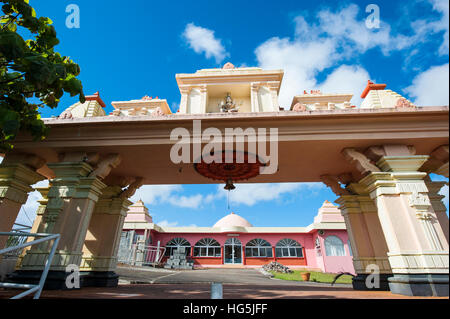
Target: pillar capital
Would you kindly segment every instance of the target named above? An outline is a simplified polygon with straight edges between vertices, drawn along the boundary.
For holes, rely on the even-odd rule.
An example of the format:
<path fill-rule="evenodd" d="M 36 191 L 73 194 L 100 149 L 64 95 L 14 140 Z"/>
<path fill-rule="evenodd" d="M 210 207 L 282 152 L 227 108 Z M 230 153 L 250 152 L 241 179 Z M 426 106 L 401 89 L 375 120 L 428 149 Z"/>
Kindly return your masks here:
<path fill-rule="evenodd" d="M 8 154 L 0 165 L 0 231 L 9 232 L 12 228 L 22 206 L 28 200 L 28 193 L 34 189 L 30 186 L 41 180 L 45 179 L 45 177 L 36 172 L 36 167 L 42 166 L 43 162 L 39 160 L 36 156 L 22 155 L 22 158 Z M 7 239 L 4 235 L 0 240 L 0 250 L 4 247 Z"/>
<path fill-rule="evenodd" d="M 425 173 L 419 172 L 375 172 L 371 173 L 362 179 L 360 183 L 366 186 L 367 190 L 372 198 L 375 198 L 382 195 L 386 195 L 420 193 L 427 193 L 428 190 L 423 179 L 428 175 Z"/>
<path fill-rule="evenodd" d="M 34 189 L 30 186 L 46 178 L 35 171 L 35 170 L 23 164 L 7 164 L 0 166 L 0 200 L 4 199 L 8 199 L 12 201 L 17 203 L 24 204 L 28 197 L 28 193 Z"/>
<path fill-rule="evenodd" d="M 80 198 L 91 199 L 96 203 L 102 193 L 102 191 L 107 185 L 101 181 L 96 177 L 83 177 L 79 179 L 79 182 L 76 188 L 76 191 L 73 197 L 76 198 Z"/>
<path fill-rule="evenodd" d="M 126 218 L 128 207 L 133 203 L 126 198 L 120 196 L 122 193 L 122 188 L 119 186 L 108 186 L 102 190 L 102 193 L 98 201 L 94 210 L 93 214 L 99 214 L 120 215 Z"/>
<path fill-rule="evenodd" d="M 381 159 L 377 161 L 376 165 L 383 171 L 388 172 L 415 172 L 428 160 L 429 156 L 427 155 L 412 155 L 408 156 L 385 156 L 381 157 Z"/>

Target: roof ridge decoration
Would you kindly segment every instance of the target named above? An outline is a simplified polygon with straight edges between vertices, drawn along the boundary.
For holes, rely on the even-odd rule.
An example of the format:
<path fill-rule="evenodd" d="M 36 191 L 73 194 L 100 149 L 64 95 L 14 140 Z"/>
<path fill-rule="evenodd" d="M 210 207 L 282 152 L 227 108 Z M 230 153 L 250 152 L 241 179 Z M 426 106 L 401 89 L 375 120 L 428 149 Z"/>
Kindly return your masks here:
<path fill-rule="evenodd" d="M 157 95 L 155 99 L 151 96 L 146 95 L 139 99 L 135 99 L 127 101 L 114 101 L 111 103 L 114 109 L 110 114 L 114 116 L 146 116 L 159 117 L 167 115 L 172 113 L 166 99 L 160 99 Z"/>
<path fill-rule="evenodd" d="M 230 62 L 227 62 L 227 64 L 226 62 L 222 68 L 223 69 L 233 69 L 237 68 Z"/>
<path fill-rule="evenodd" d="M 351 100 L 354 94 L 342 93 L 324 93 L 317 89 L 308 92 L 305 89 L 302 94 L 296 95 L 293 98 L 290 109 L 292 111 L 300 112 L 322 110 L 326 110 L 345 109 L 354 108 L 355 106 L 351 104 Z"/>
<path fill-rule="evenodd" d="M 106 106 L 106 105 L 102 99 L 100 97 L 99 91 L 98 91 L 92 95 L 85 96 L 85 100 L 88 101 L 97 101 L 104 109 Z"/>
<path fill-rule="evenodd" d="M 360 98 L 365 98 L 361 104 L 361 108 L 391 108 L 407 110 L 408 109 L 414 110 L 416 107 L 413 103 L 398 93 L 388 89 L 386 89 L 386 84 L 376 84 L 368 79 L 367 87 L 363 91 Z"/>
<path fill-rule="evenodd" d="M 106 116 L 104 109 L 106 105 L 100 97 L 98 90 L 97 92 L 92 95 L 85 96 L 85 103 L 77 102 L 70 106 L 63 111 L 58 117 L 60 119 L 65 119 L 82 118 L 89 117 Z"/>

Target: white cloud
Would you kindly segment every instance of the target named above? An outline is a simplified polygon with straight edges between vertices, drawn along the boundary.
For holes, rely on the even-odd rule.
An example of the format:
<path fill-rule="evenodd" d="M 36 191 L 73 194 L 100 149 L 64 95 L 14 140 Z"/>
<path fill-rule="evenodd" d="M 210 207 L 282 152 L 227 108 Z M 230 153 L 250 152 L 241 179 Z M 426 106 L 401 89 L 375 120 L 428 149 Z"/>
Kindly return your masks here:
<path fill-rule="evenodd" d="M 140 199 L 146 203 L 146 204 L 153 205 L 163 202 L 167 202 L 174 192 L 182 190 L 182 185 L 144 185 L 138 189 L 134 195 L 130 199 L 133 203 Z"/>
<path fill-rule="evenodd" d="M 344 55 L 352 55 L 356 51 L 361 52 L 365 52 L 370 49 L 377 47 L 381 49 L 383 53 L 387 55 L 393 50 L 399 50 L 412 45 L 407 36 L 392 34 L 390 25 L 386 23 L 381 19 L 379 28 L 367 28 L 365 19 L 368 17 L 363 14 L 359 20 L 358 15 L 360 11 L 359 6 L 352 4 L 334 13 L 326 9 L 321 11 L 317 14 L 318 24 L 311 27 L 312 34 L 321 35 L 334 40 L 337 46 L 343 49 Z M 296 34 L 299 35 L 298 27 L 298 24 Z M 305 28 L 300 25 L 300 30 Z"/>
<path fill-rule="evenodd" d="M 318 190 L 325 187 L 322 183 L 281 183 L 259 184 L 236 184 L 237 189 L 230 193 L 230 203 L 235 204 L 243 204 L 248 206 L 252 206 L 258 203 L 263 202 L 276 200 L 280 200 L 283 195 L 295 193 L 305 189 L 310 190 Z M 225 198 L 227 195 L 227 191 L 223 189 L 223 185 L 218 185 L 216 198 Z"/>
<path fill-rule="evenodd" d="M 293 97 L 304 90 L 310 89 L 314 89 L 317 85 L 316 77 L 319 72 L 332 65 L 337 59 L 333 41 L 329 40 L 312 42 L 293 41 L 287 38 L 281 39 L 277 37 L 268 40 L 255 49 L 255 53 L 259 66 L 264 69 L 282 69 L 285 71 L 279 99 L 281 107 L 289 107 Z"/>
<path fill-rule="evenodd" d="M 389 26 L 385 24 L 378 30 L 368 29 L 363 19 L 357 20 L 359 6 L 351 5 L 337 12 L 332 12 L 328 10 L 323 10 L 317 13 L 317 24 L 309 24 L 302 15 L 294 19 L 296 24 L 295 35 L 294 39 L 276 37 L 269 39 L 256 48 L 255 53 L 259 66 L 265 69 L 284 69 L 285 73 L 279 99 L 282 107 L 288 107 L 291 103 L 293 96 L 307 90 L 320 88 L 327 93 L 346 92 L 354 94 L 353 103 L 357 105 L 360 101 L 359 96 L 370 77 L 369 73 L 362 67 L 358 65 L 345 65 L 331 72 L 323 82 L 319 83 L 317 77 L 324 71 L 356 54 L 378 46 L 386 53 L 395 48 L 403 47 L 403 41 L 392 41 Z"/>
<path fill-rule="evenodd" d="M 197 227 L 197 225 L 193 224 L 192 224 L 185 226 L 179 225 L 179 223 L 177 222 L 170 222 L 167 220 L 162 220 L 162 221 L 155 223 L 158 225 L 162 227 Z"/>
<path fill-rule="evenodd" d="M 207 59 L 214 57 L 217 63 L 221 62 L 229 55 L 222 44 L 220 39 L 217 39 L 214 35 L 214 31 L 209 29 L 198 26 L 192 23 L 188 23 L 183 33 L 183 36 L 189 45 L 196 53 L 200 54 L 204 53 Z"/>
<path fill-rule="evenodd" d="M 362 101 L 359 93 L 363 91 L 366 86 L 367 82 L 366 82 L 370 77 L 369 73 L 365 69 L 360 66 L 354 65 L 343 65 L 333 71 L 319 86 L 322 92 L 339 93 L 353 93 L 354 95 L 352 102 L 358 106 Z"/>
<path fill-rule="evenodd" d="M 446 64 L 432 67 L 416 76 L 413 80 L 411 86 L 407 87 L 404 91 L 413 99 L 413 103 L 419 106 L 438 106 L 449 105 L 449 63 Z"/>
<path fill-rule="evenodd" d="M 372 49 L 379 49 L 385 56 L 394 51 L 401 51 L 405 58 L 405 63 L 411 60 L 412 55 L 418 55 L 417 46 L 429 40 L 429 33 L 444 32 L 444 41 L 439 50 L 439 54 L 448 54 L 448 2 L 443 0 L 430 0 L 434 10 L 440 14 L 440 20 L 420 20 L 412 22 L 409 26 L 410 32 L 406 35 L 393 32 L 390 25 L 383 21 L 381 16 L 380 28 L 368 29 L 365 22 L 367 15 L 361 12 L 359 6 L 351 4 L 339 10 L 322 9 L 314 17 L 314 23 L 309 23 L 303 15 L 295 18 L 295 34 L 293 38 L 282 38 L 274 37 L 267 40 L 255 49 L 255 54 L 259 66 L 265 69 L 284 69 L 285 74 L 279 96 L 280 106 L 285 108 L 291 105 L 293 96 L 299 94 L 305 90 L 320 89 L 326 93 L 335 93 L 339 91 L 353 93 L 352 103 L 357 105 L 362 101 L 359 97 L 367 82 L 371 78 L 369 73 L 360 65 L 343 65 L 336 69 L 331 69 L 341 64 L 345 64 L 349 61 Z M 434 99 L 441 101 L 443 96 L 448 96 L 447 90 L 434 94 Z M 318 79 L 324 72 L 329 72 L 321 84 Z M 435 86 L 435 91 L 444 86 Z M 439 79 L 444 75 L 440 74 Z"/>
<path fill-rule="evenodd" d="M 196 194 L 189 196 L 179 195 L 179 193 L 183 191 L 183 187 L 180 185 L 145 185 L 138 189 L 130 200 L 133 202 L 135 202 L 140 199 L 147 205 L 165 204 L 169 204 L 178 207 L 195 209 L 200 207 L 204 201 L 204 196 L 200 194 Z"/>
<path fill-rule="evenodd" d="M 442 55 L 449 55 L 449 4 L 448 0 L 431 0 L 433 5 L 433 9 L 441 13 L 442 15 L 441 20 L 437 21 L 434 27 L 435 32 L 440 32 L 444 31 L 443 41 L 439 49 L 439 53 Z"/>
<path fill-rule="evenodd" d="M 176 227 L 178 224 L 178 222 L 170 222 L 167 220 L 163 220 L 159 222 L 156 224 L 162 227 Z"/>
<path fill-rule="evenodd" d="M 197 195 L 189 196 L 174 196 L 169 199 L 169 201 L 172 205 L 185 208 L 198 208 L 201 206 L 203 199 L 203 195 L 199 194 L 195 194 Z"/>
<path fill-rule="evenodd" d="M 443 40 L 440 46 L 438 51 L 439 55 L 449 55 L 449 4 L 448 0 L 429 0 L 429 2 L 432 7 L 432 9 L 440 14 L 440 19 L 436 20 L 426 20 L 422 19 L 415 21 L 411 24 L 416 36 L 414 40 L 424 40 L 432 34 L 443 33 Z"/>

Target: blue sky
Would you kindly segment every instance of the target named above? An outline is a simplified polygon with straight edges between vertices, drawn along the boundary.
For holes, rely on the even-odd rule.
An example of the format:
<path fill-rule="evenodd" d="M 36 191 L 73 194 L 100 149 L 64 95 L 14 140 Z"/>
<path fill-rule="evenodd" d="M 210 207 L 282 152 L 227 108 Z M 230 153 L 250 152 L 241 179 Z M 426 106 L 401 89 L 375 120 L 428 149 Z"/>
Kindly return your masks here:
<path fill-rule="evenodd" d="M 354 94 L 353 104 L 360 104 L 359 96 L 368 79 L 381 83 L 387 83 L 388 87 L 422 106 L 449 104 L 448 78 L 449 70 L 448 24 L 449 6 L 445 0 L 391 1 L 271 1 L 256 3 L 252 1 L 142 1 L 30 0 L 38 15 L 50 17 L 53 21 L 60 40 L 57 50 L 77 62 L 82 70 L 80 77 L 87 95 L 99 91 L 107 106 L 107 112 L 112 111 L 111 102 L 141 98 L 145 95 L 167 99 L 173 111 L 177 110 L 180 97 L 175 78 L 175 73 L 190 73 L 202 68 L 216 68 L 229 61 L 238 66 L 258 66 L 268 69 L 285 69 L 285 75 L 280 95 L 281 106 L 288 106 L 294 94 L 311 89 L 318 89 L 329 92 L 349 92 Z M 320 184 L 241 185 L 231 194 L 232 210 L 245 217 L 256 226 L 302 226 L 310 223 L 325 199 L 332 201 L 336 199 L 333 193 Z M 156 222 L 168 225 L 186 225 L 209 226 L 228 212 L 222 185 L 145 186 L 134 196 L 146 202 Z M 66 28 L 66 7 L 70 4 L 77 4 L 80 10 L 80 28 Z M 366 6 L 374 2 L 379 8 L 381 22 L 379 28 L 368 29 L 365 22 L 370 13 L 366 13 Z M 65 95 L 57 109 L 42 109 L 43 117 L 58 115 L 76 100 Z M 38 197 L 34 192 L 25 208 L 30 219 L 34 218 L 35 204 L 30 202 Z M 28 219 L 22 211 L 18 220 L 27 223 Z"/>

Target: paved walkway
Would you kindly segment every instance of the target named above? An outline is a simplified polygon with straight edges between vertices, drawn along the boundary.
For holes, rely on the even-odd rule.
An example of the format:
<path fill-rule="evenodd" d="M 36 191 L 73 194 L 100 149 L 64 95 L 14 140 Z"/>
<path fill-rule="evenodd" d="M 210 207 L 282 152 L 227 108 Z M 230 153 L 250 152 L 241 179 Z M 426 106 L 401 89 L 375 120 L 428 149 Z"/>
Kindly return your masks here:
<path fill-rule="evenodd" d="M 78 290 L 54 291 L 44 291 L 41 296 L 41 299 L 210 299 L 210 284 L 202 283 L 204 284 L 142 284 L 120 285 L 116 288 L 97 288 L 89 287 Z M 397 299 L 420 298 L 418 297 L 410 297 L 398 295 L 394 295 L 389 292 L 377 292 L 355 291 L 350 288 L 315 287 L 299 285 L 297 287 L 293 286 L 279 285 L 254 285 L 224 284 L 223 289 L 223 295 L 224 299 L 297 299 L 301 298 L 328 299 Z M 0 291 L 0 298 L 7 298 L 13 295 L 10 291 Z"/>
<path fill-rule="evenodd" d="M 41 298 L 46 299 L 112 299 L 210 299 L 210 282 L 223 282 L 223 299 L 281 299 L 286 298 L 293 299 L 297 298 L 358 299 L 398 299 L 415 298 L 392 294 L 388 292 L 355 291 L 348 285 L 338 285 L 332 286 L 328 284 L 287 281 L 271 279 L 261 273 L 256 269 L 206 269 L 191 271 L 174 271 L 162 269 L 136 269 L 120 267 L 117 272 L 122 277 L 118 288 L 100 288 L 90 287 L 77 290 L 53 291 L 43 291 Z M 18 293 L 0 289 L 0 298 L 7 298 Z"/>
<path fill-rule="evenodd" d="M 267 285 L 292 286 L 298 286 L 299 282 L 272 279 L 264 275 L 257 268 L 222 268 L 202 269 L 178 271 L 154 268 L 118 267 L 117 272 L 120 277 L 121 283 L 128 284 L 134 284 L 138 283 L 143 284 L 157 283 L 166 284 L 175 283 L 179 284 L 190 283 L 208 283 L 215 282 L 235 284 Z M 302 283 L 302 285 L 326 286 L 330 286 L 329 284 L 313 283 Z M 351 288 L 351 285 L 338 284 L 335 286 Z"/>

